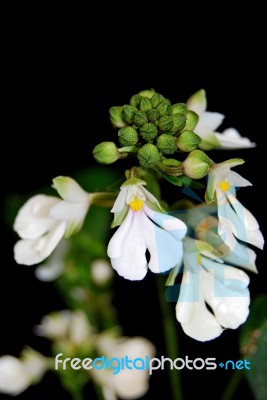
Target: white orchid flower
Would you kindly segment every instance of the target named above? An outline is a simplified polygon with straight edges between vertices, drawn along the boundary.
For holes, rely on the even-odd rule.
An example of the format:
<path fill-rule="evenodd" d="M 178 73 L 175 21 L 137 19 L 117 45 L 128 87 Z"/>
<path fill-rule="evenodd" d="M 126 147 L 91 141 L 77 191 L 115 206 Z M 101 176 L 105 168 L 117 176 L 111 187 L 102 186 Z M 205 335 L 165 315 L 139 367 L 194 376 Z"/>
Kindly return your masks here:
<path fill-rule="evenodd" d="M 184 269 L 178 301 L 176 307 L 176 316 L 186 334 L 195 339 L 201 341 L 208 341 L 220 336 L 225 328 L 235 329 L 245 322 L 249 313 L 250 296 L 247 287 L 249 282 L 249 278 L 245 272 L 224 263 L 213 255 L 209 259 L 207 252 L 201 252 L 199 242 L 189 238 L 184 239 Z M 209 311 L 206 304 L 212 309 L 213 313 Z"/>
<path fill-rule="evenodd" d="M 62 198 L 62 199 L 56 197 L 43 195 L 37 195 L 28 200 L 19 211 L 14 224 L 14 229 L 23 240 L 18 241 L 14 247 L 15 259 L 18 264 L 32 265 L 39 263 L 48 257 L 56 247 L 64 236 L 68 238 L 80 229 L 91 203 L 93 195 L 86 192 L 79 186 L 77 182 L 68 177 L 58 177 L 53 180 L 54 186 Z"/>
<path fill-rule="evenodd" d="M 106 400 L 119 398 L 124 399 L 136 399 L 143 396 L 147 391 L 149 387 L 149 374 L 147 370 L 127 369 L 126 368 L 121 370 L 118 374 L 114 374 L 112 370 L 100 370 L 92 369 L 91 372 L 94 378 L 99 384 L 103 386 L 103 391 Z M 155 348 L 150 341 L 142 337 L 137 337 L 129 338 L 125 337 L 115 338 L 107 334 L 103 334 L 98 336 L 97 347 L 100 354 L 103 354 L 110 359 L 114 357 L 118 359 L 124 358 L 127 355 L 130 360 L 138 358 L 146 359 L 144 358 L 147 356 L 152 359 L 155 355 Z"/>
<path fill-rule="evenodd" d="M 202 141 L 199 146 L 202 150 L 209 150 L 218 148 L 225 149 L 238 149 L 255 147 L 255 143 L 251 142 L 248 138 L 243 137 L 233 128 L 226 129 L 223 133 L 216 132 L 216 129 L 220 126 L 224 119 L 224 115 L 220 113 L 206 111 L 207 105 L 206 92 L 202 89 L 195 93 L 188 99 L 187 104 L 188 109 L 197 113 L 199 117 L 199 120 L 194 130 L 197 135 L 201 137 Z"/>
<path fill-rule="evenodd" d="M 67 241 L 63 238 L 53 252 L 45 262 L 36 268 L 35 273 L 36 277 L 40 280 L 45 282 L 49 282 L 54 280 L 58 278 L 62 274 L 64 270 L 64 259 L 69 247 Z"/>
<path fill-rule="evenodd" d="M 235 188 L 238 187 L 242 187 L 251 186 L 251 183 L 232 170 L 231 172 L 231 167 L 242 164 L 244 161 L 240 159 L 233 159 L 214 165 L 210 171 L 208 177 L 208 183 L 206 193 L 206 201 L 211 202 L 215 200 L 217 203 L 219 223 L 218 228 L 218 232 L 221 237 L 227 246 L 232 250 L 236 247 L 237 243 L 236 238 L 244 242 L 249 243 L 261 249 L 263 248 L 264 240 L 257 221 L 253 215 L 237 200 Z"/>
<path fill-rule="evenodd" d="M 115 214 L 115 219 L 121 219 L 121 215 L 125 218 L 118 229 L 110 240 L 108 247 L 108 256 L 110 257 L 113 268 L 122 276 L 127 279 L 134 280 L 139 280 L 143 279 L 147 272 L 148 268 L 155 273 L 165 272 L 181 262 L 182 256 L 182 239 L 186 232 L 186 225 L 178 219 L 154 210 L 156 209 L 160 210 L 160 206 L 156 198 L 148 191 L 144 188 L 145 182 L 139 179 L 131 178 L 124 183 L 111 211 Z M 147 249 L 150 255 L 149 263 L 147 260 L 146 254 Z"/>
<path fill-rule="evenodd" d="M 48 360 L 43 356 L 39 353 L 29 348 L 24 350 L 23 354 L 21 359 L 8 355 L 0 357 L 0 392 L 14 396 L 18 395 L 27 389 L 30 385 L 35 383 L 39 381 L 48 368 Z"/>

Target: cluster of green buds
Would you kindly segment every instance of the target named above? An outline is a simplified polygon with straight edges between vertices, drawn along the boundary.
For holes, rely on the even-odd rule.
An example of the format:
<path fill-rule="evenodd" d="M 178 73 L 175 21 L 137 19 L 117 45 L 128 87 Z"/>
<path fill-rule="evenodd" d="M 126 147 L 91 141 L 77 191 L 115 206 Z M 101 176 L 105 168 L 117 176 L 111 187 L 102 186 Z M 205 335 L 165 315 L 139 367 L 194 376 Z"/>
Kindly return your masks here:
<path fill-rule="evenodd" d="M 118 141 L 122 147 L 118 148 L 114 142 L 103 142 L 96 146 L 93 152 L 95 158 L 99 163 L 109 164 L 114 162 L 121 158 L 136 155 L 141 166 L 147 168 L 152 168 L 168 175 L 177 176 L 185 175 L 194 179 L 199 179 L 206 175 L 212 163 L 205 153 L 197 149 L 202 139 L 193 131 L 198 122 L 199 116 L 194 112 L 188 109 L 186 103 L 181 103 L 171 104 L 170 100 L 152 90 L 145 90 L 131 97 L 130 104 L 126 104 L 122 106 L 111 107 L 109 111 L 112 125 L 117 129 Z M 176 153 L 190 153 L 184 162 L 165 157 Z M 198 164 L 199 158 L 202 167 L 196 172 L 193 164 Z M 203 162 L 205 165 L 203 169 Z"/>

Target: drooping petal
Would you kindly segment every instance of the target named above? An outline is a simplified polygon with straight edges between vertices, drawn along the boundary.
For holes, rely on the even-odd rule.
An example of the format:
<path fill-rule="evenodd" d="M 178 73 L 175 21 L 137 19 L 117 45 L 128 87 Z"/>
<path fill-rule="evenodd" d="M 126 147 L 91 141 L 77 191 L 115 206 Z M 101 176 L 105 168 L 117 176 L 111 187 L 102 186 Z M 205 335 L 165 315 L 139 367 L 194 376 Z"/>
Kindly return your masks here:
<path fill-rule="evenodd" d="M 198 126 L 202 126 L 209 129 L 209 130 L 213 132 L 214 131 L 220 126 L 223 121 L 224 117 L 224 115 L 216 112 L 209 112 L 205 111 L 200 117 L 198 124 Z"/>
<path fill-rule="evenodd" d="M 20 360 L 12 356 L 7 355 L 0 357 L 0 392 L 3 393 L 15 396 L 21 393 L 30 386 L 31 382 L 31 378 L 24 365 Z"/>
<path fill-rule="evenodd" d="M 83 190 L 79 184 L 74 180 L 72 178 L 63 176 L 60 176 L 53 179 L 53 184 L 57 191 L 63 199 L 72 202 L 82 202 L 80 203 L 88 202 L 90 198 L 90 194 Z"/>
<path fill-rule="evenodd" d="M 228 128 L 221 133 L 217 132 L 215 132 L 215 134 L 220 143 L 222 148 L 225 149 L 237 149 L 248 148 L 252 148 L 256 146 L 256 144 L 250 141 L 250 139 L 241 136 L 237 130 L 233 128 Z"/>
<path fill-rule="evenodd" d="M 111 259 L 111 263 L 114 269 L 123 277 L 130 280 L 139 280 L 143 279 L 147 272 L 147 262 L 145 254 L 146 250 L 146 246 L 137 211 L 133 213 L 130 209 L 126 218 L 109 243 L 108 248 L 108 254 Z M 114 257 L 115 254 L 118 257 Z"/>
<path fill-rule="evenodd" d="M 116 213 L 122 211 L 125 206 L 126 202 L 127 190 L 127 186 L 122 188 L 121 189 L 117 197 L 111 210 L 112 213 Z"/>
<path fill-rule="evenodd" d="M 35 239 L 46 233 L 52 226 L 53 222 L 49 216 L 49 212 L 52 206 L 56 205 L 61 200 L 55 197 L 43 195 L 36 195 L 28 200 L 21 208 L 18 213 L 14 223 L 14 229 L 19 235 L 23 239 Z"/>
<path fill-rule="evenodd" d="M 228 252 L 222 256 L 224 262 L 228 264 L 238 266 L 248 270 L 252 272 L 257 273 L 257 270 L 255 262 L 256 260 L 256 253 L 246 245 L 242 244 L 237 241 L 235 246 L 232 250 L 228 249 Z"/>
<path fill-rule="evenodd" d="M 41 321 L 41 324 L 35 327 L 35 332 L 37 335 L 46 337 L 53 340 L 61 340 L 67 337 L 69 327 L 72 315 L 72 312 L 69 310 L 64 310 L 52 313 L 43 317 Z"/>
<path fill-rule="evenodd" d="M 252 185 L 248 180 L 244 178 L 239 174 L 234 171 L 231 171 L 230 169 L 228 176 L 228 182 L 232 185 L 236 187 L 243 187 L 252 186 Z"/>
<path fill-rule="evenodd" d="M 21 240 L 16 243 L 14 247 L 14 255 L 15 259 L 18 264 L 31 265 L 39 263 L 47 258 L 52 252 L 58 244 L 63 237 L 66 229 L 66 223 L 64 220 L 63 222 L 55 223 L 53 228 L 45 235 L 40 238 L 32 240 Z"/>

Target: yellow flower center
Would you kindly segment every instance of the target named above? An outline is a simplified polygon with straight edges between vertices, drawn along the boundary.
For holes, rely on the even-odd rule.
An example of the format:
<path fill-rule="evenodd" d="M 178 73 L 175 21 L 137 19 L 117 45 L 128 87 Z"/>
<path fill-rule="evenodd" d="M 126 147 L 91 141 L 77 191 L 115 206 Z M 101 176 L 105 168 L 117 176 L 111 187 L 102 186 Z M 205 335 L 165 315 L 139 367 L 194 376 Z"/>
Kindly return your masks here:
<path fill-rule="evenodd" d="M 220 182 L 219 186 L 220 188 L 223 192 L 227 192 L 230 188 L 230 186 L 229 182 L 224 180 L 225 181 Z"/>
<path fill-rule="evenodd" d="M 140 199 L 136 197 L 130 202 L 130 206 L 133 211 L 139 211 L 141 210 L 143 205 L 143 201 Z"/>

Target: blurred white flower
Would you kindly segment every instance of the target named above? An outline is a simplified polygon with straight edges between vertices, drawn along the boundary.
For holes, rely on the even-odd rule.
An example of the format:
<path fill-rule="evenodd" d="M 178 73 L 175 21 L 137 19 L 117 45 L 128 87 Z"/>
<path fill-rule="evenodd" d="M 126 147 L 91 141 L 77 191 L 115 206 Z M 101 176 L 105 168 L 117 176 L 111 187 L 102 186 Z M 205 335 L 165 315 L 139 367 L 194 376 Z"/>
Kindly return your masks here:
<path fill-rule="evenodd" d="M 19 211 L 14 224 L 14 230 L 18 233 L 22 240 L 18 241 L 14 248 L 15 258 L 16 262 L 20 264 L 31 265 L 39 263 L 48 257 L 56 247 L 63 237 L 69 237 L 80 229 L 90 205 L 93 195 L 85 192 L 74 180 L 68 177 L 58 177 L 53 180 L 54 186 L 63 200 L 59 198 L 45 195 L 37 195 L 28 200 Z"/>
<path fill-rule="evenodd" d="M 46 282 L 52 281 L 56 279 L 63 273 L 64 267 L 64 258 L 69 248 L 67 240 L 63 238 L 48 259 L 42 264 L 36 268 L 35 273 L 36 277 L 40 280 Z"/>
<path fill-rule="evenodd" d="M 181 262 L 182 256 L 182 239 L 186 232 L 186 226 L 181 220 L 160 212 L 155 211 L 155 209 L 160 210 L 160 206 L 156 198 L 148 191 L 144 188 L 145 182 L 136 178 L 131 178 L 124 183 L 111 211 L 112 212 L 119 215 L 120 220 L 119 227 L 108 244 L 108 256 L 110 257 L 113 268 L 122 276 L 127 279 L 134 280 L 139 280 L 143 279 L 147 272 L 148 268 L 155 273 L 165 272 Z M 147 249 L 150 255 L 149 263 L 147 260 L 146 254 Z"/>
<path fill-rule="evenodd" d="M 235 329 L 245 322 L 249 313 L 250 296 L 247 287 L 249 283 L 249 276 L 243 271 L 223 263 L 223 261 L 207 251 L 201 251 L 200 248 L 204 244 L 189 238 L 184 239 L 184 268 L 178 301 L 176 307 L 176 316 L 186 334 L 195 339 L 201 341 L 207 341 L 216 338 L 222 333 L 225 328 Z M 207 305 L 208 304 L 214 313 L 208 310 Z"/>
<path fill-rule="evenodd" d="M 89 340 L 92 334 L 93 330 L 85 314 L 82 310 L 77 310 L 73 311 L 67 310 L 52 313 L 43 317 L 41 321 L 41 324 L 36 327 L 35 331 L 39 336 L 43 336 L 55 341 L 60 342 L 68 342 L 71 344 L 79 345 Z"/>
<path fill-rule="evenodd" d="M 188 109 L 197 113 L 199 117 L 199 120 L 194 130 L 197 135 L 201 137 L 202 141 L 199 146 L 202 150 L 209 150 L 218 148 L 225 149 L 235 149 L 255 147 L 256 144 L 252 142 L 247 138 L 242 137 L 235 128 L 230 128 L 221 133 L 215 131 L 220 126 L 224 119 L 224 115 L 216 112 L 210 112 L 206 111 L 207 107 L 206 93 L 205 90 L 201 89 L 190 97 L 187 102 Z"/>
<path fill-rule="evenodd" d="M 21 359 L 8 355 L 0 357 L 0 392 L 14 396 L 18 395 L 28 388 L 32 384 L 38 382 L 46 371 L 48 367 L 48 360 L 43 356 L 39 353 L 29 348 L 24 350 Z"/>
<path fill-rule="evenodd" d="M 206 191 L 206 198 L 207 202 L 211 202 L 215 200 L 217 204 L 219 221 L 218 232 L 225 243 L 232 251 L 237 244 L 236 238 L 242 241 L 253 245 L 262 249 L 264 244 L 264 240 L 257 221 L 253 215 L 237 200 L 235 188 L 238 187 L 242 187 L 251 186 L 251 183 L 235 172 L 231 171 L 231 167 L 242 164 L 244 160 L 238 159 L 231 159 L 219 164 L 215 164 L 211 169 L 208 176 L 208 183 Z"/>
<path fill-rule="evenodd" d="M 100 286 L 104 285 L 108 282 L 109 282 L 113 275 L 113 271 L 110 264 L 107 260 L 103 259 L 96 259 L 91 265 L 91 276 L 94 283 Z"/>
<path fill-rule="evenodd" d="M 91 372 L 94 378 L 103 386 L 104 392 L 106 395 L 106 400 L 116 399 L 117 396 L 123 399 L 136 399 L 144 395 L 147 391 L 149 387 L 149 374 L 147 370 L 127 369 L 123 369 L 117 374 L 113 374 L 113 370 L 100 370 L 92 369 Z M 124 337 L 118 338 L 114 338 L 108 334 L 98 335 L 97 346 L 100 354 L 104 354 L 107 358 L 112 358 L 114 357 L 120 359 L 128 356 L 129 359 L 142 358 L 148 357 L 153 358 L 155 354 L 155 348 L 150 341 L 142 337 L 138 337 L 128 338 Z"/>

